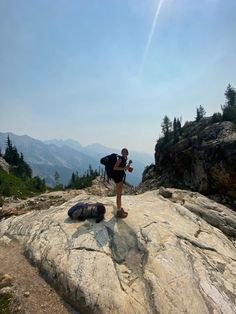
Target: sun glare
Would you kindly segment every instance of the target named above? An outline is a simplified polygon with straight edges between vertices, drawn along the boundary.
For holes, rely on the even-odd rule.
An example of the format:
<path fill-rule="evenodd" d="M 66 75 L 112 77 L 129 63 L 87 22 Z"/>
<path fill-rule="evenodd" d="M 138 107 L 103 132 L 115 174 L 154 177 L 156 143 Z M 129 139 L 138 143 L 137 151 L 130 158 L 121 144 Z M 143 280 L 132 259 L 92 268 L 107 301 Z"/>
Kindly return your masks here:
<path fill-rule="evenodd" d="M 165 0 L 159 0 L 158 3 L 154 18 L 152 23 L 151 30 L 150 30 L 146 46 L 145 47 L 145 48 L 142 60 L 139 71 L 139 76 L 141 76 L 146 59 L 149 51 L 153 36 L 154 32 L 156 28 L 157 23 L 160 13 L 162 7 Z"/>

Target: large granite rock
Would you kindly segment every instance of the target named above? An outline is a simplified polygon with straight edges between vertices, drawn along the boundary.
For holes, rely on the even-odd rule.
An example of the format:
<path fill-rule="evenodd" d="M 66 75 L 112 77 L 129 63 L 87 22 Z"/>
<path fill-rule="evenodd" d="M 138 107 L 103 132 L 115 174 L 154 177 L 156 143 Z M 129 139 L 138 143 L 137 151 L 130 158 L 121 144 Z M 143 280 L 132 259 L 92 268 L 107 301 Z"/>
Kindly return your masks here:
<path fill-rule="evenodd" d="M 235 245 L 236 219 L 235 213 L 229 209 L 210 200 L 198 193 L 170 189 L 170 198 L 165 198 L 156 190 L 137 195 L 123 195 L 123 206 L 130 213 L 126 220 L 117 220 L 114 215 L 115 197 L 95 196 L 84 191 L 73 199 L 59 206 L 42 211 L 35 211 L 16 217 L 11 217 L 0 222 L 1 240 L 16 239 L 20 241 L 28 257 L 67 300 L 77 308 L 81 314 L 86 313 L 106 314 L 113 313 L 119 314 L 168 313 L 189 313 L 194 314 L 215 313 L 236 314 L 236 249 Z M 67 210 L 78 201 L 93 202 L 99 201 L 105 204 L 107 211 L 105 220 L 97 225 L 94 220 L 87 220 L 83 222 L 73 221 L 67 217 Z"/>
<path fill-rule="evenodd" d="M 171 136 L 166 143 L 163 138 L 159 140 L 155 148 L 155 167 L 151 166 L 146 169 L 143 175 L 143 183 L 139 188 L 139 190 L 149 189 L 153 186 L 157 188 L 161 186 L 188 189 L 210 196 L 225 204 L 229 205 L 236 209 L 236 129 L 234 124 L 228 121 L 217 123 L 212 123 L 210 118 L 204 118 L 198 122 L 188 122 L 181 130 L 181 135 L 176 143 Z"/>

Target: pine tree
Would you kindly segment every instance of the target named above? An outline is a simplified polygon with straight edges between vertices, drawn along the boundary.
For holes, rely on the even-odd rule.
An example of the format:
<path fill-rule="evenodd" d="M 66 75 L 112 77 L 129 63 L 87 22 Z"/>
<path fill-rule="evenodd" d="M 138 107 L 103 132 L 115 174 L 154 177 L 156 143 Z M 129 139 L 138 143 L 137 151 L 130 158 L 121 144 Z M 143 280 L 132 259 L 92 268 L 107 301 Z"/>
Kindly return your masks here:
<path fill-rule="evenodd" d="M 77 170 L 75 174 L 73 171 L 71 178 L 67 187 L 68 188 L 76 189 L 80 189 L 91 186 L 92 184 L 92 180 L 96 178 L 98 176 L 98 172 L 97 170 L 93 170 L 91 165 L 89 165 L 89 169 L 81 176 L 80 177 Z"/>
<path fill-rule="evenodd" d="M 32 176 L 32 170 L 28 164 L 24 161 L 24 157 L 22 152 L 20 156 L 19 154 L 16 147 L 12 145 L 12 143 L 9 136 L 8 137 L 6 143 L 7 146 L 5 151 L 4 158 L 12 167 L 11 172 L 15 175 L 23 179 L 24 180 L 30 179 Z"/>
<path fill-rule="evenodd" d="M 163 121 L 161 125 L 162 129 L 162 132 L 165 138 L 167 138 L 172 130 L 172 122 L 170 120 L 168 116 L 164 116 Z"/>
<path fill-rule="evenodd" d="M 198 122 L 199 121 L 205 116 L 206 112 L 204 108 L 202 108 L 204 107 L 200 105 L 197 109 L 196 112 L 196 119 L 194 119 Z"/>
<path fill-rule="evenodd" d="M 215 123 L 223 121 L 222 120 L 222 115 L 219 111 L 218 113 L 214 113 L 211 119 L 212 123 Z"/>
<path fill-rule="evenodd" d="M 236 125 L 236 90 L 229 84 L 224 94 L 226 98 L 226 101 L 224 106 L 222 106 L 223 116 L 223 121 L 231 121 L 235 123 Z"/>
<path fill-rule="evenodd" d="M 179 140 L 181 133 L 181 119 L 177 118 L 178 119 L 174 118 L 173 125 L 173 129 L 174 143 L 177 143 Z"/>
<path fill-rule="evenodd" d="M 182 118 L 177 118 L 176 125 L 177 129 L 179 133 L 180 136 L 181 134 L 181 126 Z"/>
<path fill-rule="evenodd" d="M 58 186 L 60 183 L 60 176 L 58 172 L 56 171 L 54 175 L 54 178 L 56 186 Z"/>
<path fill-rule="evenodd" d="M 226 98 L 226 105 L 229 107 L 235 107 L 236 105 L 236 92 L 234 88 L 229 84 L 228 84 L 227 88 L 224 94 Z"/>
<path fill-rule="evenodd" d="M 20 157 L 18 152 L 15 146 L 13 146 L 9 136 L 8 134 L 7 143 L 6 141 L 6 146 L 7 146 L 5 151 L 4 158 L 10 165 L 18 165 L 20 161 Z"/>

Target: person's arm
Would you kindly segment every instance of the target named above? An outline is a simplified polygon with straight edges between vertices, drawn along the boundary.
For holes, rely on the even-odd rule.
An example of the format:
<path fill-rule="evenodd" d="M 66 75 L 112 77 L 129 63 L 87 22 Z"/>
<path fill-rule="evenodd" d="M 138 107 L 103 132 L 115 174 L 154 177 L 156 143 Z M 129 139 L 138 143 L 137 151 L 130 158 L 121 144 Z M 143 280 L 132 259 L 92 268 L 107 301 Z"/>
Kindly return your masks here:
<path fill-rule="evenodd" d="M 116 163 L 113 168 L 113 170 L 117 171 L 121 171 L 125 170 L 125 167 L 120 167 L 120 165 L 122 161 L 122 159 L 118 159 Z"/>
<path fill-rule="evenodd" d="M 113 168 L 113 170 L 122 171 L 126 171 L 129 167 L 132 162 L 131 159 L 128 164 L 129 165 L 127 165 L 124 167 L 120 167 L 120 163 L 122 162 L 122 159 L 118 159 L 116 163 Z"/>

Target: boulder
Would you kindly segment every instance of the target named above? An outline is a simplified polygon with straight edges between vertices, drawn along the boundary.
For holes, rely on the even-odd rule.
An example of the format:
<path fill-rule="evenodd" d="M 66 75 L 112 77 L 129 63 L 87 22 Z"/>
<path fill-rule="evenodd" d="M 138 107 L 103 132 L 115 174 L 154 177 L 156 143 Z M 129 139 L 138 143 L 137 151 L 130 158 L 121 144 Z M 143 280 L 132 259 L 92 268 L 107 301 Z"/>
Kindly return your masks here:
<path fill-rule="evenodd" d="M 165 187 L 160 187 L 159 190 L 159 194 L 163 196 L 165 198 L 171 198 L 172 194 L 172 192 L 171 192 L 167 189 L 163 188 Z"/>

